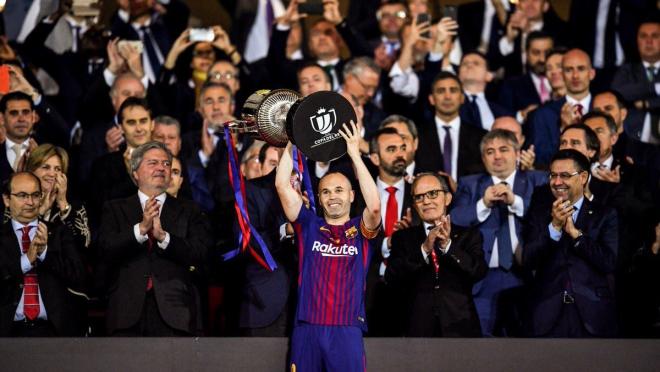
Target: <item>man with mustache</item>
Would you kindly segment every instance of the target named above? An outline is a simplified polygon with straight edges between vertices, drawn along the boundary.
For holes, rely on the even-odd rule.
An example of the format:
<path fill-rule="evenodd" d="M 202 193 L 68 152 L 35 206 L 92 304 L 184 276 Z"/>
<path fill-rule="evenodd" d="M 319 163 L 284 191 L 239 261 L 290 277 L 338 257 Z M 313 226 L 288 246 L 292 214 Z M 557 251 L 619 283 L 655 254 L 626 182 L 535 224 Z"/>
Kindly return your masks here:
<path fill-rule="evenodd" d="M 390 237 L 396 231 L 412 225 L 412 201 L 410 197 L 410 184 L 405 181 L 407 162 L 407 145 L 403 138 L 394 127 L 385 127 L 378 130 L 370 142 L 370 159 L 377 167 L 378 173 L 376 181 L 381 203 L 383 231 L 379 236 L 380 248 L 375 254 L 369 271 L 367 288 L 368 294 L 367 309 L 370 321 L 370 336 L 400 336 L 402 330 L 397 329 L 401 322 L 397 317 L 398 304 L 395 298 L 396 294 L 386 287 L 383 279 L 385 272 L 387 259 L 390 255 L 391 243 Z"/>
<path fill-rule="evenodd" d="M 517 163 L 521 153 L 521 146 L 514 133 L 503 129 L 494 129 L 484 136 L 481 143 L 482 160 L 488 172 L 464 177 L 460 180 L 451 214 L 453 222 L 461 226 L 478 226 L 484 240 L 482 248 L 489 268 L 487 277 L 473 288 L 474 300 L 481 323 L 482 331 L 486 336 L 509 336 L 520 335 L 518 311 L 522 303 L 521 292 L 524 278 L 516 258 L 519 254 L 522 222 L 528 210 L 534 188 L 547 183 L 547 177 L 543 172 L 518 170 Z"/>
<path fill-rule="evenodd" d="M 199 294 L 193 279 L 204 263 L 212 243 L 207 219 L 195 204 L 168 196 L 166 192 L 171 180 L 172 155 L 164 144 L 157 142 L 149 142 L 133 150 L 130 159 L 131 174 L 138 188 L 137 193 L 124 199 L 112 200 L 104 205 L 102 222 L 98 241 L 99 259 L 105 272 L 113 273 L 105 284 L 109 296 L 106 323 L 108 334 L 116 336 L 178 336 L 199 334 L 201 327 Z"/>
<path fill-rule="evenodd" d="M 32 130 L 36 121 L 36 115 L 34 109 L 34 105 L 31 97 L 23 92 L 16 91 L 6 94 L 0 101 L 0 120 L 4 127 L 6 133 L 4 142 L 0 147 L 3 151 L 0 161 L 0 183 L 4 182 L 14 172 L 25 162 L 30 149 L 36 147 L 36 143 L 31 138 Z"/>
<path fill-rule="evenodd" d="M 555 199 L 551 204 L 531 210 L 524 226 L 522 260 L 524 267 L 535 271 L 531 302 L 532 308 L 529 321 L 531 335 L 539 337 L 614 337 L 617 331 L 617 320 L 615 308 L 614 290 L 611 286 L 616 265 L 619 232 L 616 212 L 604 204 L 590 201 L 584 193 L 589 176 L 590 162 L 582 153 L 572 149 L 558 151 L 551 159 L 549 178 L 551 192 Z"/>

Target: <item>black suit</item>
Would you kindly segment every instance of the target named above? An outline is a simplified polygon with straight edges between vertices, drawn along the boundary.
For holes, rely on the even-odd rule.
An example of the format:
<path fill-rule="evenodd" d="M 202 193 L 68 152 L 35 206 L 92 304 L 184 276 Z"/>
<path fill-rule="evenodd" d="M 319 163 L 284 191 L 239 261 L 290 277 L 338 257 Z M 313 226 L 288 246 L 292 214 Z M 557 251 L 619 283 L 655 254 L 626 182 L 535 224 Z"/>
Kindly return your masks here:
<path fill-rule="evenodd" d="M 108 293 L 107 326 L 109 334 L 134 327 L 140 321 L 146 296 L 147 277 L 151 276 L 153 283 L 153 293 L 160 314 L 166 325 L 179 332 L 194 334 L 199 331 L 201 323 L 199 293 L 193 282 L 193 276 L 199 272 L 205 263 L 211 243 L 209 227 L 205 217 L 194 204 L 168 197 L 162 206 L 161 221 L 163 229 L 170 234 L 170 242 L 166 249 L 162 249 L 154 243 L 152 251 L 148 251 L 148 242 L 141 244 L 137 242 L 134 233 L 134 225 L 142 221 L 142 209 L 138 196 L 134 195 L 127 198 L 108 202 L 104 206 L 102 223 L 99 238 L 99 258 L 111 276 L 108 285 Z"/>
<path fill-rule="evenodd" d="M 54 329 L 57 336 L 73 336 L 76 330 L 74 326 L 76 320 L 71 318 L 75 315 L 68 300 L 67 287 L 79 288 L 83 279 L 84 269 L 75 247 L 73 237 L 65 226 L 48 224 L 48 238 L 46 256 L 45 260 L 36 265 L 39 289 L 48 320 Z M 15 313 L 23 292 L 23 274 L 20 261 L 21 257 L 19 243 L 10 221 L 2 224 L 0 228 L 0 337 L 9 336 L 13 325 Z"/>
<path fill-rule="evenodd" d="M 468 123 L 462 121 L 460 128 L 458 141 L 453 141 L 454 144 L 458 143 L 457 176 L 459 177 L 470 174 L 484 172 L 479 145 L 482 138 L 486 131 Z M 419 129 L 419 146 L 417 151 L 415 160 L 416 164 L 416 172 L 423 172 L 444 170 L 442 153 L 435 121 L 431 121 Z"/>
<path fill-rule="evenodd" d="M 640 141 L 645 118 L 647 113 L 651 113 L 651 124 L 658 125 L 658 120 L 660 120 L 660 95 L 658 95 L 654 85 L 660 83 L 660 71 L 656 71 L 653 81 L 649 81 L 645 67 L 642 63 L 635 63 L 622 65 L 615 73 L 611 87 L 622 95 L 628 105 L 629 114 L 624 123 L 624 128 L 627 134 Z M 640 111 L 633 107 L 634 101 L 643 100 L 649 102 L 648 110 Z M 651 135 L 653 138 L 653 130 L 651 130 Z"/>
<path fill-rule="evenodd" d="M 480 46 L 482 30 L 484 23 L 485 1 L 491 1 L 489 0 L 476 1 L 463 4 L 458 7 L 457 21 L 461 30 L 469 30 L 469 32 L 459 32 L 459 38 L 461 45 L 463 51 L 475 50 Z M 489 49 L 497 46 L 499 37 L 505 30 L 504 25 L 501 24 L 497 16 L 493 15 L 491 26 L 489 45 Z"/>
<path fill-rule="evenodd" d="M 593 203 L 584 198 L 575 225 L 585 235 L 574 240 L 564 232 L 558 242 L 550 238 L 548 227 L 551 221 L 550 207 L 531 210 L 523 230 L 523 265 L 536 271 L 531 301 L 532 307 L 529 323 L 531 334 L 535 336 L 573 337 L 578 336 L 615 336 L 617 327 L 614 299 L 613 276 L 616 264 L 618 237 L 617 215 L 615 211 L 598 203 Z M 569 324 L 569 317 L 576 318 L 576 313 L 582 324 Z M 574 304 L 566 297 L 565 292 L 573 298 Z"/>
<path fill-rule="evenodd" d="M 413 337 L 431 337 L 435 336 L 454 337 L 481 337 L 481 329 L 472 296 L 472 285 L 486 276 L 488 268 L 483 255 L 481 234 L 476 229 L 451 226 L 451 245 L 446 255 L 437 250 L 440 269 L 438 278 L 436 281 L 433 263 L 426 263 L 421 252 L 421 245 L 427 239 L 423 224 L 415 227 L 398 231 L 392 235 L 392 250 L 385 277 L 387 283 L 405 290 L 410 295 L 406 303 L 410 305 L 407 322 L 407 335 Z"/>
<path fill-rule="evenodd" d="M 541 105 L 541 99 L 529 72 L 523 75 L 506 79 L 502 83 L 500 89 L 498 102 L 515 114 L 519 111 L 527 107 L 532 104 Z"/>
<path fill-rule="evenodd" d="M 6 156 L 7 147 L 6 142 L 0 143 L 0 184 L 3 184 L 10 176 L 14 171 Z"/>

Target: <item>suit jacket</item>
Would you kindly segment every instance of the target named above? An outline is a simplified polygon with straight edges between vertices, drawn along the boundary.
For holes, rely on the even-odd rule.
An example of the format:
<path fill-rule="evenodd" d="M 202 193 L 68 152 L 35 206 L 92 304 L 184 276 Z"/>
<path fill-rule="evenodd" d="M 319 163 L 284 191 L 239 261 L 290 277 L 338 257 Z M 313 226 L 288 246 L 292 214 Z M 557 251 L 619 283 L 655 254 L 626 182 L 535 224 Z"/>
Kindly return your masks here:
<path fill-rule="evenodd" d="M 262 267 L 252 257 L 246 257 L 240 309 L 240 327 L 253 328 L 265 327 L 273 323 L 280 315 L 284 309 L 289 297 L 292 271 L 293 248 L 280 241 L 279 232 L 280 226 L 286 222 L 275 187 L 275 170 L 269 174 L 246 182 L 246 193 L 248 212 L 251 224 L 259 233 L 278 265 L 277 269 L 271 272 Z M 257 245 L 253 238 L 251 244 L 257 250 Z"/>
<path fill-rule="evenodd" d="M 485 8 L 484 2 L 489 0 L 476 1 L 463 4 L 458 7 L 457 20 L 460 28 L 464 30 L 470 30 L 470 32 L 462 32 L 458 35 L 461 45 L 463 51 L 476 50 L 479 46 L 482 32 Z M 504 25 L 500 24 L 499 20 L 495 14 L 492 18 L 489 48 L 496 47 L 500 36 L 505 30 Z"/>
<path fill-rule="evenodd" d="M 48 238 L 46 256 L 45 260 L 36 265 L 40 294 L 49 320 L 52 324 L 58 336 L 73 336 L 75 331 L 74 324 L 76 320 L 71 318 L 76 315 L 72 311 L 71 304 L 67 300 L 67 287 L 80 288 L 84 275 L 84 268 L 75 247 L 73 237 L 65 226 L 59 226 L 48 223 Z M 22 296 L 24 275 L 21 269 L 20 260 L 21 256 L 19 242 L 9 220 L 0 226 L 0 336 L 7 337 L 10 333 L 17 307 Z"/>
<path fill-rule="evenodd" d="M 484 171 L 479 148 L 480 141 L 486 131 L 471 124 L 461 121 L 461 125 L 459 133 L 458 145 L 457 174 L 459 178 L 465 175 L 482 172 Z M 437 128 L 433 120 L 419 129 L 419 146 L 417 151 L 415 160 L 416 164 L 416 172 L 420 172 L 444 170 L 443 159 Z"/>
<path fill-rule="evenodd" d="M 116 330 L 130 328 L 139 321 L 146 295 L 147 276 L 151 276 L 153 281 L 153 289 L 160 313 L 165 323 L 177 330 L 194 334 L 200 329 L 200 307 L 199 294 L 193 283 L 193 276 L 202 269 L 206 261 L 212 242 L 210 238 L 210 228 L 205 217 L 194 204 L 168 197 L 162 207 L 161 220 L 163 229 L 170 234 L 170 242 L 165 250 L 155 245 L 150 253 L 147 242 L 140 244 L 135 239 L 133 227 L 142 220 L 142 208 L 137 194 L 127 198 L 110 201 L 104 205 L 102 222 L 98 242 L 99 260 L 108 271 L 109 275 L 106 291 L 109 298 L 106 316 L 106 323 L 109 335 Z"/>
<path fill-rule="evenodd" d="M 433 306 L 439 307 L 442 337 L 477 337 L 482 334 L 472 297 L 472 287 L 474 283 L 484 278 L 487 272 L 487 265 L 483 257 L 481 236 L 476 229 L 451 225 L 451 238 L 452 242 L 447 254 L 438 253 L 440 269 L 439 280 L 435 279 L 433 263 L 426 263 L 421 252 L 421 245 L 427 237 L 423 225 L 421 225 L 398 231 L 392 235 L 392 251 L 384 279 L 388 284 L 405 290 L 409 297 L 406 303 L 410 304 L 407 322 L 409 337 L 433 335 L 429 325 L 434 323 Z"/>
<path fill-rule="evenodd" d="M 464 104 L 460 106 L 459 114 L 461 118 L 461 121 L 468 123 L 473 124 L 478 128 L 484 129 L 483 124 L 480 126 L 475 125 L 479 123 L 481 119 L 480 112 L 473 111 L 470 107 L 470 103 L 471 97 L 465 94 L 465 99 Z M 508 116 L 515 115 L 515 112 L 511 111 L 505 107 L 497 103 L 490 100 L 486 99 L 486 101 L 494 119 L 504 116 Z"/>
<path fill-rule="evenodd" d="M 562 315 L 562 296 L 565 290 L 571 292 L 575 299 L 575 305 L 586 330 L 595 336 L 608 337 L 616 336 L 617 324 L 614 302 L 613 275 L 616 266 L 618 239 L 617 216 L 615 210 L 597 203 L 593 203 L 585 198 L 574 226 L 582 231 L 584 235 L 576 240 L 571 239 L 567 234 L 563 234 L 557 243 L 549 237 L 548 226 L 551 221 L 550 208 L 539 208 L 531 211 L 524 227 L 523 234 L 524 247 L 522 252 L 523 264 L 530 269 L 535 270 L 535 274 L 530 325 L 532 334 L 536 336 L 541 336 L 549 333 Z"/>
<path fill-rule="evenodd" d="M 7 158 L 6 152 L 7 150 L 7 146 L 6 142 L 0 143 L 0 184 L 4 184 L 5 181 L 8 180 L 11 175 L 14 171 L 9 162 Z"/>
<path fill-rule="evenodd" d="M 543 167 L 548 165 L 552 156 L 559 148 L 560 126 L 560 116 L 561 108 L 566 102 L 566 97 L 560 99 L 548 102 L 532 112 L 528 117 L 526 127 L 527 131 L 526 135 L 529 143 L 534 144 L 536 156 L 535 165 Z"/>
<path fill-rule="evenodd" d="M 646 69 L 642 63 L 629 63 L 621 66 L 615 73 L 612 83 L 612 88 L 620 93 L 626 101 L 629 113 L 624 123 L 625 131 L 633 138 L 638 140 L 640 139 L 646 114 L 651 112 L 652 120 L 655 120 L 656 126 L 660 113 L 660 95 L 658 95 L 655 88 L 655 84 L 660 83 L 660 72 L 656 72 L 654 82 L 650 82 L 647 77 Z M 639 100 L 644 100 L 649 102 L 649 110 L 637 110 L 632 103 Z"/>
<path fill-rule="evenodd" d="M 490 262 L 493 247 L 500 225 L 500 218 L 498 213 L 491 212 L 487 219 L 482 222 L 478 221 L 476 205 L 478 201 L 482 199 L 486 188 L 493 185 L 491 174 L 484 173 L 463 177 L 458 183 L 458 188 L 453 200 L 451 211 L 452 222 L 460 226 L 468 227 L 473 226 L 478 226 L 483 238 L 484 257 L 486 262 Z M 548 180 L 546 173 L 537 171 L 517 171 L 514 179 L 514 183 L 512 187 L 514 194 L 521 197 L 523 201 L 525 214 L 527 213 L 535 187 L 547 184 Z M 522 234 L 523 217 L 514 216 L 516 235 L 520 238 Z"/>
<path fill-rule="evenodd" d="M 516 113 L 532 104 L 541 105 L 541 99 L 534 85 L 531 75 L 528 73 L 523 75 L 506 79 L 501 84 L 499 95 L 499 103 L 515 114 Z"/>

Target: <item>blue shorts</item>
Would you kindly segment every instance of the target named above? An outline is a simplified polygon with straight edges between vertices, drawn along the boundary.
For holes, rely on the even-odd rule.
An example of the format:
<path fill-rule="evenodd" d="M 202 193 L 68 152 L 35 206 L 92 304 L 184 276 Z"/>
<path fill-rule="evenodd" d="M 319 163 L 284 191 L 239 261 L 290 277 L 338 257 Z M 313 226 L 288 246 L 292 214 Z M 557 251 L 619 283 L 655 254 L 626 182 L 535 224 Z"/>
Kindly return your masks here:
<path fill-rule="evenodd" d="M 294 327 L 291 342 L 291 357 L 290 372 L 336 371 L 357 372 L 366 372 L 366 359 L 361 328 L 352 326 L 327 326 L 307 324 L 302 323 Z"/>

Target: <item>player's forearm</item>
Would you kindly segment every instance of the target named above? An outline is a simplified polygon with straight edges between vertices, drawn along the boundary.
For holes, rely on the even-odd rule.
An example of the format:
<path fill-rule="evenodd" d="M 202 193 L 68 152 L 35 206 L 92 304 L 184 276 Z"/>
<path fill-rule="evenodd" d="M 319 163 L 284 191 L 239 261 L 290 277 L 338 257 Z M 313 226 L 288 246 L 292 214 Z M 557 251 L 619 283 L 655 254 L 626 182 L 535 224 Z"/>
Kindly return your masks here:
<path fill-rule="evenodd" d="M 285 214 L 290 221 L 294 221 L 296 218 L 303 200 L 301 198 L 291 185 L 291 178 L 293 167 L 293 162 L 291 152 L 292 150 L 291 143 L 289 143 L 280 158 L 276 173 L 275 185 Z"/>
<path fill-rule="evenodd" d="M 368 211 L 375 216 L 377 215 L 380 219 L 380 199 L 378 190 L 373 178 L 369 172 L 361 157 L 357 156 L 352 158 L 359 184 L 360 190 L 362 194 Z"/>

